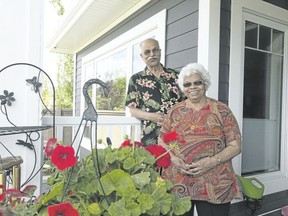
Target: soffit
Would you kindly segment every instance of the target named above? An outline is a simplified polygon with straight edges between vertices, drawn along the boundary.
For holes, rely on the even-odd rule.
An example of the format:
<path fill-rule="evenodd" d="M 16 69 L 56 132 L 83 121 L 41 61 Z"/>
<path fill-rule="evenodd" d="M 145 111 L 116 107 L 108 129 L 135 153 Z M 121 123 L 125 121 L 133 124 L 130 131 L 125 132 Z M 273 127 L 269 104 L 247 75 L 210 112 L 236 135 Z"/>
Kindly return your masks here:
<path fill-rule="evenodd" d="M 75 53 L 80 50 L 111 29 L 149 2 L 150 0 L 83 0 L 79 0 L 75 6 L 67 16 L 63 20 L 58 27 L 56 31 L 53 35 L 51 39 L 48 43 L 48 48 L 51 52 L 70 53 Z"/>

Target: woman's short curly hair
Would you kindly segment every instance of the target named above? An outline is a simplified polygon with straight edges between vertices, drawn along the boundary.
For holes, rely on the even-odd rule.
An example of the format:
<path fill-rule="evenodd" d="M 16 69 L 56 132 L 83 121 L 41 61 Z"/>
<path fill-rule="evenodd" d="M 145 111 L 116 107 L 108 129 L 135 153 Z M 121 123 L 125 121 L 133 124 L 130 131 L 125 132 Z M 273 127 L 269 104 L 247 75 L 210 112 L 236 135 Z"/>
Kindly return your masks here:
<path fill-rule="evenodd" d="M 189 63 L 189 64 L 182 68 L 179 74 L 178 79 L 178 84 L 181 90 L 183 91 L 184 87 L 183 88 L 184 78 L 194 74 L 196 74 L 200 75 L 202 80 L 204 81 L 204 85 L 205 85 L 207 90 L 210 85 L 211 85 L 209 72 L 204 68 L 204 66 L 198 63 Z"/>

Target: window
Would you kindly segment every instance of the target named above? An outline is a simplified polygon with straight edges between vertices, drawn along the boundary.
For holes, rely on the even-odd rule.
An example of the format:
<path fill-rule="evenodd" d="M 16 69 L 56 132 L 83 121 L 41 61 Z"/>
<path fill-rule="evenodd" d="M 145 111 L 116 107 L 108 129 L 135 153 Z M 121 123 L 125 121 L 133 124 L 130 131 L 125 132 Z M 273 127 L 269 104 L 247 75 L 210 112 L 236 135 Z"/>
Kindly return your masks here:
<path fill-rule="evenodd" d="M 280 170 L 281 123 L 282 91 L 284 48 L 284 32 L 272 28 L 248 21 L 245 22 L 245 41 L 244 64 L 244 89 L 243 112 L 243 148 L 242 175 L 255 174 L 271 172 Z"/>
<path fill-rule="evenodd" d="M 164 10 L 115 39 L 107 44 L 91 53 L 83 58 L 83 62 L 82 83 L 92 78 L 97 78 L 105 82 L 109 89 L 109 97 L 105 98 L 100 90 L 101 86 L 92 86 L 91 93 L 91 97 L 97 110 L 101 111 L 109 115 L 114 115 L 125 114 L 125 105 L 126 91 L 129 79 L 131 75 L 144 69 L 145 65 L 140 57 L 140 53 L 139 46 L 141 41 L 147 38 L 152 37 L 157 38 L 163 51 L 164 49 L 165 39 L 166 11 Z M 81 102 L 82 113 L 84 109 L 84 100 L 82 95 Z"/>

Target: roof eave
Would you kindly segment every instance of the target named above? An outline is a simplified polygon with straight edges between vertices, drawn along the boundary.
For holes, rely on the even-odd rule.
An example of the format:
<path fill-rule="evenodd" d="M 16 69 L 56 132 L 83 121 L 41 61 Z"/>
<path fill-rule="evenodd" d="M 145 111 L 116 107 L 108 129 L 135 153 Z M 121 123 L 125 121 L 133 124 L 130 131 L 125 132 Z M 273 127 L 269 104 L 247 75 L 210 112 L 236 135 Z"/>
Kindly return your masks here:
<path fill-rule="evenodd" d="M 97 0 L 99 1 L 91 0 L 79 0 L 78 4 L 74 8 L 63 21 L 58 28 L 56 32 L 52 37 L 48 44 L 48 48 L 50 52 L 63 53 L 68 53 L 72 54 L 78 52 L 103 35 L 116 26 L 125 19 L 130 16 L 149 2 L 152 0 L 136 0 L 129 6 L 130 0 L 124 7 L 123 5 L 122 11 L 118 6 L 117 12 L 119 8 L 119 14 L 113 12 L 109 14 L 109 23 L 99 23 L 99 20 L 107 20 L 107 14 L 92 14 L 91 18 L 91 9 L 96 8 L 100 3 L 103 8 L 103 4 L 107 4 L 107 8 L 111 7 L 111 4 L 104 2 L 110 2 L 105 0 Z M 82 33 L 80 28 L 83 27 L 83 23 L 85 23 L 85 29 Z M 86 21 L 88 16 L 89 22 Z M 97 28 L 94 26 L 97 25 Z"/>

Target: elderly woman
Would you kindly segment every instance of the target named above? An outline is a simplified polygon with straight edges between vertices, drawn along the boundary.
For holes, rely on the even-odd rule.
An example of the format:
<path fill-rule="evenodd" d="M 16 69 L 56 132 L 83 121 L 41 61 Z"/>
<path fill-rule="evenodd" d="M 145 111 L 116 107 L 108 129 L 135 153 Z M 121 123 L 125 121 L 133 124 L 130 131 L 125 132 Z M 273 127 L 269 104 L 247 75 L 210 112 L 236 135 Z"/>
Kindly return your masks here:
<path fill-rule="evenodd" d="M 180 143 L 179 148 L 174 148 L 170 153 L 172 161 L 172 166 L 163 169 L 162 174 L 164 178 L 169 179 L 174 183 L 174 189 L 182 196 L 190 196 L 192 201 L 192 209 L 184 215 L 193 215 L 195 205 L 199 216 L 229 216 L 230 201 L 235 198 L 240 198 L 236 179 L 231 160 L 241 152 L 241 136 L 237 121 L 229 108 L 224 104 L 216 100 L 206 96 L 206 92 L 210 84 L 209 74 L 201 64 L 194 63 L 188 65 L 182 69 L 179 75 L 178 80 L 179 87 L 184 93 L 187 99 L 173 106 L 166 116 L 161 129 L 158 143 L 168 150 L 170 144 L 164 143 L 163 139 L 164 135 L 172 131 L 177 133 L 180 139 L 185 141 Z"/>

